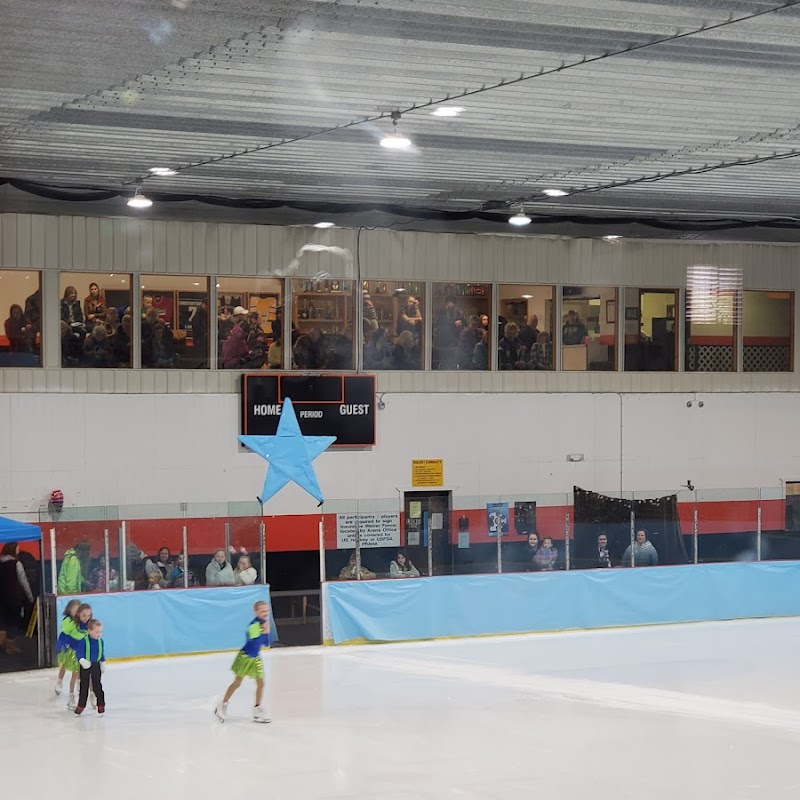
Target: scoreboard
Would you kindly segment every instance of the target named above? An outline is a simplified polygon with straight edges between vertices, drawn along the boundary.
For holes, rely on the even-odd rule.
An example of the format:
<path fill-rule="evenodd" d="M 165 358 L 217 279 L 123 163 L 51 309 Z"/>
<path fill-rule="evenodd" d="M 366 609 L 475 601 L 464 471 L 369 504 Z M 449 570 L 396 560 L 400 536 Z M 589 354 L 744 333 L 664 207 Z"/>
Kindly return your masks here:
<path fill-rule="evenodd" d="M 337 436 L 337 440 L 332 447 L 372 447 L 375 443 L 376 380 L 374 375 L 343 375 L 339 374 L 307 375 L 287 373 L 257 373 L 242 375 L 241 435 L 272 435 L 276 433 L 284 399 L 291 398 L 301 431 L 305 435 Z"/>

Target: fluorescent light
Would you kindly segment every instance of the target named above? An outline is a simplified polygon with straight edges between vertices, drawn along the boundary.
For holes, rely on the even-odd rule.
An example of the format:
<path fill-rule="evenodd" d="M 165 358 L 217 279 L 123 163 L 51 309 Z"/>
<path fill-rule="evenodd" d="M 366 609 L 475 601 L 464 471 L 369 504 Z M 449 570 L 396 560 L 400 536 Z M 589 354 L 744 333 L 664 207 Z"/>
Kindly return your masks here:
<path fill-rule="evenodd" d="M 194 286 L 198 286 L 201 284 L 198 282 L 194 282 L 193 284 Z"/>
<path fill-rule="evenodd" d="M 172 176 L 177 174 L 176 170 L 168 167 L 152 167 L 148 169 L 153 175 L 165 177 Z"/>
<path fill-rule="evenodd" d="M 532 295 L 528 294 L 522 294 L 521 297 L 523 299 L 532 299 L 533 297 Z"/>
<path fill-rule="evenodd" d="M 314 224 L 314 227 L 321 229 L 325 229 L 329 228 L 334 227 L 335 223 L 327 221 L 321 221 Z"/>
<path fill-rule="evenodd" d="M 137 186 L 134 196 L 127 201 L 127 206 L 139 209 L 150 208 L 154 202 L 141 193 L 141 188 Z"/>
<path fill-rule="evenodd" d="M 396 130 L 381 139 L 380 144 L 383 148 L 394 150 L 405 150 L 411 147 L 412 143 L 409 139 L 402 135 L 399 131 Z"/>
<path fill-rule="evenodd" d="M 464 108 L 459 106 L 440 106 L 430 113 L 431 115 L 441 117 L 456 117 L 463 113 Z"/>
<path fill-rule="evenodd" d="M 618 241 L 624 237 L 621 235 L 606 235 L 601 238 L 605 241 L 610 242 Z"/>
<path fill-rule="evenodd" d="M 522 211 L 521 211 L 516 214 L 510 217 L 508 221 L 510 224 L 518 227 L 525 226 L 531 223 L 531 218 Z"/>
<path fill-rule="evenodd" d="M 560 197 L 567 196 L 568 192 L 563 190 L 557 189 L 543 189 L 543 194 L 549 197 Z"/>

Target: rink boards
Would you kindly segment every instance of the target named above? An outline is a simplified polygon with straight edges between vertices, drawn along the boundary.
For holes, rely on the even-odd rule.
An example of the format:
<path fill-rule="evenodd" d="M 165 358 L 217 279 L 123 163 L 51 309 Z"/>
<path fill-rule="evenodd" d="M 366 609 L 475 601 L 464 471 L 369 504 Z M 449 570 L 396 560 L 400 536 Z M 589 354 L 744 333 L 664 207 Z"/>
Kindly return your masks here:
<path fill-rule="evenodd" d="M 164 590 L 75 595 L 77 599 L 91 604 L 93 616 L 104 623 L 103 634 L 107 658 L 114 659 L 204 653 L 239 649 L 244 643 L 246 629 L 253 617 L 253 604 L 259 600 L 270 601 L 269 585 Z M 58 620 L 62 617 L 64 607 L 74 597 L 67 595 L 57 599 Z M 273 621 L 273 639 L 277 641 L 277 631 Z"/>
<path fill-rule="evenodd" d="M 324 642 L 334 644 L 401 641 L 503 634 L 800 615 L 800 561 L 709 564 L 670 567 L 492 575 L 447 576 L 415 579 L 331 582 L 324 584 Z"/>

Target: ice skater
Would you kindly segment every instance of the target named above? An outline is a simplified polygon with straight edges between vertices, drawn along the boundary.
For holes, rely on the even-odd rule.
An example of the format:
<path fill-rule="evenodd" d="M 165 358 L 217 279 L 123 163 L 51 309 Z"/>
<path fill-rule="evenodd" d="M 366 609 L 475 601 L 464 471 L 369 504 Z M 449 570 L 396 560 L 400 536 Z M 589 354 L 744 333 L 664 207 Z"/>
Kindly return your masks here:
<path fill-rule="evenodd" d="M 60 695 L 63 690 L 63 680 L 68 667 L 70 672 L 74 671 L 71 667 L 74 660 L 74 652 L 71 646 L 73 640 L 70 634 L 77 629 L 77 611 L 81 604 L 80 600 L 72 599 L 65 608 L 60 627 L 60 632 L 57 641 L 57 661 L 59 669 L 55 690 L 56 695 Z"/>
<path fill-rule="evenodd" d="M 261 705 L 264 691 L 264 670 L 260 652 L 262 647 L 268 647 L 270 642 L 270 620 L 268 603 L 259 600 L 254 606 L 255 617 L 247 628 L 245 644 L 237 654 L 231 668 L 236 677 L 227 689 L 223 699 L 215 708 L 215 714 L 221 723 L 227 719 L 228 702 L 247 676 L 256 680 L 256 693 L 253 720 L 260 723 L 271 722 Z"/>
<path fill-rule="evenodd" d="M 89 693 L 90 685 L 95 698 L 98 713 L 102 715 L 105 711 L 105 697 L 102 682 L 102 675 L 105 670 L 105 650 L 102 638 L 103 628 L 102 623 L 96 619 L 91 619 L 87 626 L 87 635 L 75 646 L 75 653 L 80 669 L 80 686 L 78 702 L 74 710 L 75 715 L 80 715 L 85 709 Z"/>
<path fill-rule="evenodd" d="M 86 638 L 88 625 L 92 617 L 92 609 L 89 604 L 83 603 L 78 606 L 71 626 L 66 618 L 62 624 L 62 630 L 66 636 L 66 649 L 61 660 L 65 670 L 71 673 L 69 695 L 67 706 L 69 710 L 73 710 L 76 705 L 75 689 L 78 681 L 80 668 L 75 653 L 75 647 Z M 59 680 L 56 685 L 56 693 L 60 694 L 64 684 Z"/>

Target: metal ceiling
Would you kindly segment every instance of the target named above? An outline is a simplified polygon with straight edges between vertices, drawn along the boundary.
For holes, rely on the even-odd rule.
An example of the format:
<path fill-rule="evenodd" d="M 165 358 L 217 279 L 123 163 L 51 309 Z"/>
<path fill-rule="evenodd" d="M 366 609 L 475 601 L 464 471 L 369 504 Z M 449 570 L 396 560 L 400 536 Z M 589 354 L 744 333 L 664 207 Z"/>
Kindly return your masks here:
<path fill-rule="evenodd" d="M 800 158 L 780 159 L 678 177 L 663 175 L 800 150 L 800 7 L 784 10 L 463 98 L 464 114 L 453 119 L 430 116 L 431 107 L 403 114 L 401 128 L 415 142 L 411 152 L 386 152 L 377 142 L 391 127 L 388 118 L 219 161 L 225 156 L 509 80 L 779 6 L 769 0 L 564 0 L 560 3 L 517 0 L 355 0 L 274 2 L 254 0 L 24 0 L 0 0 L 0 176 L 59 186 L 123 189 L 153 166 L 185 167 L 176 177 L 147 179 L 145 191 L 201 196 L 268 198 L 291 203 L 386 203 L 461 212 L 530 197 L 540 211 L 618 211 L 761 217 L 794 216 L 800 200 Z M 574 193 L 557 201 L 541 198 L 543 188 L 560 188 Z"/>

